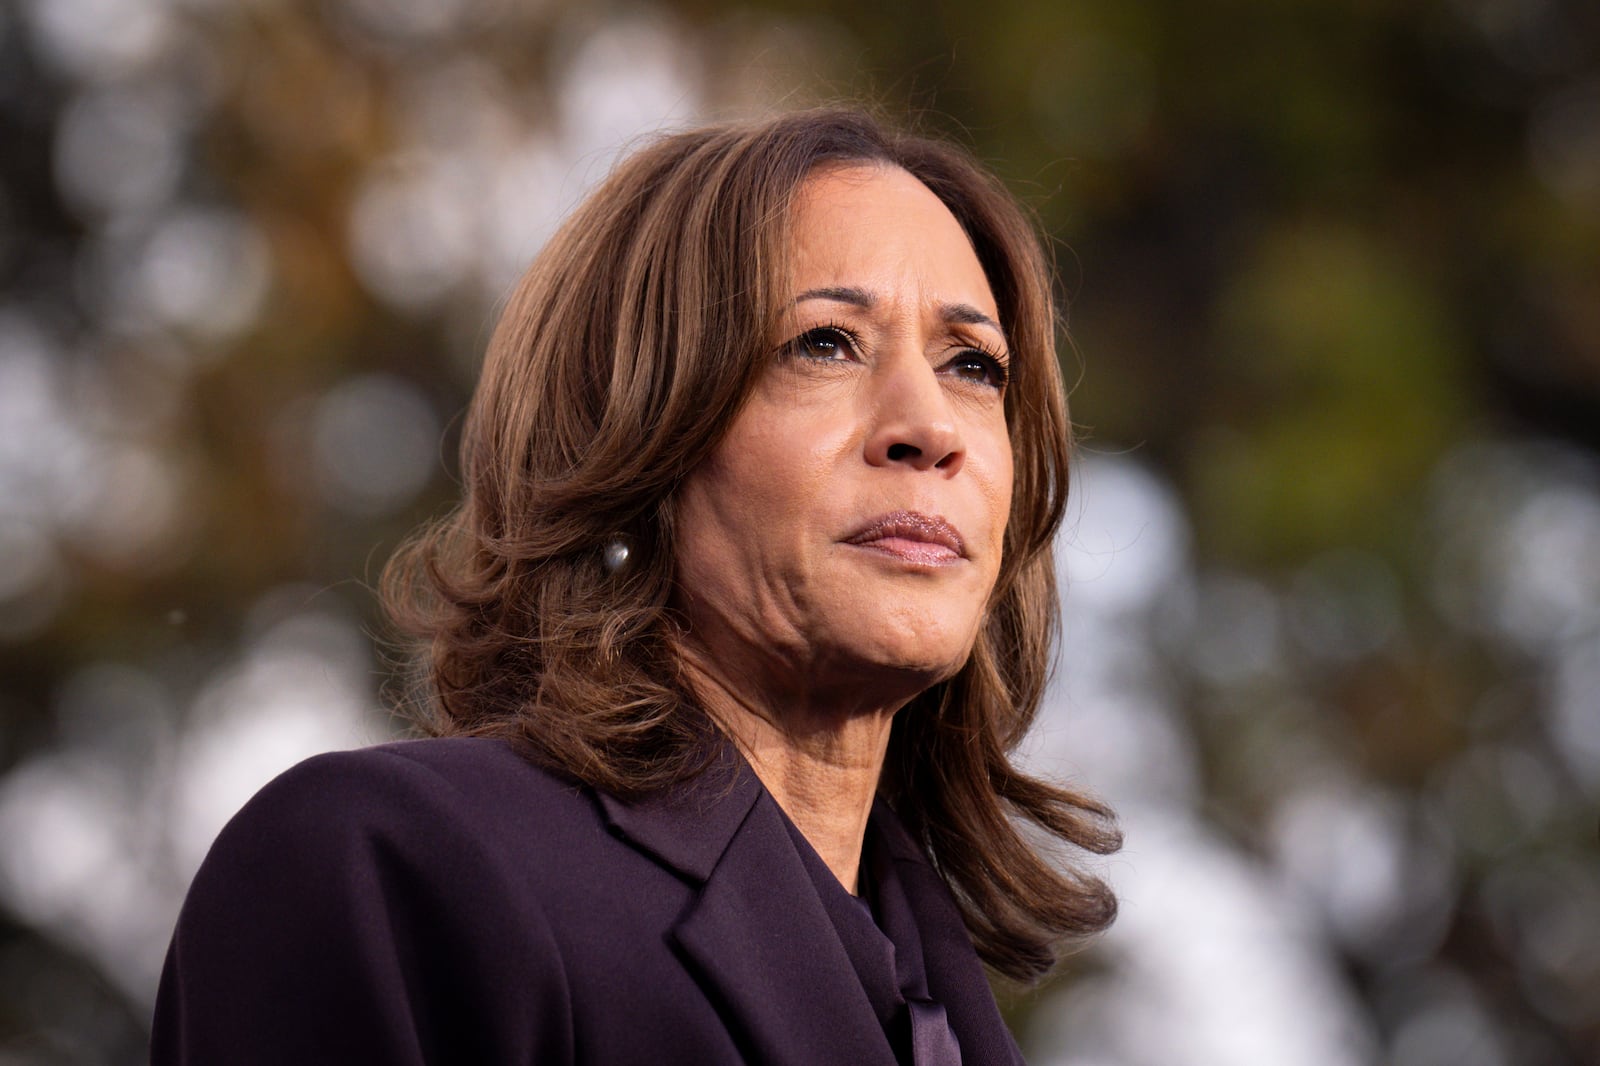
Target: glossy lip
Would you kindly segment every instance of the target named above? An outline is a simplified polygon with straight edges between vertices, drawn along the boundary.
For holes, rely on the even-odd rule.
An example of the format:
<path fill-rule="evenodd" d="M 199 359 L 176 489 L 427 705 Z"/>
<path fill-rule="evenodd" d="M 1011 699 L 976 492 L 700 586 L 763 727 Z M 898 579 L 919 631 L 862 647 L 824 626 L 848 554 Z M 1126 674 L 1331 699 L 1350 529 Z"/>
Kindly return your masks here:
<path fill-rule="evenodd" d="M 879 551 L 914 563 L 937 565 L 953 562 L 966 557 L 963 543 L 958 530 L 942 517 L 904 510 L 882 515 L 872 519 L 844 539 L 844 543 Z"/>

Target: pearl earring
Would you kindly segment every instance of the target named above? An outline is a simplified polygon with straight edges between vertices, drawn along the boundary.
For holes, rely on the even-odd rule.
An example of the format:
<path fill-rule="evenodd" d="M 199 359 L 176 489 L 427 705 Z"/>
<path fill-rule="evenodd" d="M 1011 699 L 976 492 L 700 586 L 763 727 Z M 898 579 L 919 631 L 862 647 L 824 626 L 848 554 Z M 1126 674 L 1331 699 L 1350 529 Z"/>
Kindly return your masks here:
<path fill-rule="evenodd" d="M 629 540 L 621 535 L 617 535 L 607 542 L 604 549 L 602 561 L 606 571 L 611 574 L 616 574 L 626 567 L 630 560 L 632 552 Z"/>

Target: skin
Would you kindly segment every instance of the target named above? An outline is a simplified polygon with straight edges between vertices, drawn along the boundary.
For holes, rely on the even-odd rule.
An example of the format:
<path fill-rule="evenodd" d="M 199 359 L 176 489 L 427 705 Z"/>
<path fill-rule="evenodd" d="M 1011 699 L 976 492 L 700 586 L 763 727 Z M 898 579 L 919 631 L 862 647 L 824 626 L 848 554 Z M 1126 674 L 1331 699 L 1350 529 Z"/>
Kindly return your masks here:
<path fill-rule="evenodd" d="M 865 826 L 884 762 L 893 715 L 916 694 L 959 671 L 972 651 L 1000 565 L 1014 470 L 1004 411 L 1005 340 L 992 293 L 970 242 L 955 219 L 928 188 L 898 167 L 858 165 L 820 170 L 801 187 L 791 216 L 792 286 L 765 374 L 714 454 L 685 481 L 677 513 L 681 610 L 689 621 L 682 654 L 690 682 L 708 709 L 741 748 L 764 784 L 847 889 L 855 892 Z"/>

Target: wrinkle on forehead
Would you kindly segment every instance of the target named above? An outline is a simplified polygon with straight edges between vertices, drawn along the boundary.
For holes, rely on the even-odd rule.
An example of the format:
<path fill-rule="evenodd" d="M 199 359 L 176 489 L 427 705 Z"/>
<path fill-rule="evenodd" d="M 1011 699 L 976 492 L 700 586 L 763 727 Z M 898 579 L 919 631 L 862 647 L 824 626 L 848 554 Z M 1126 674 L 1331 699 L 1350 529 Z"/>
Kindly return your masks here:
<path fill-rule="evenodd" d="M 971 240 L 949 208 L 918 178 L 898 166 L 869 162 L 828 166 L 814 171 L 798 189 L 791 211 L 788 232 L 787 288 L 803 295 L 830 290 L 849 294 L 918 293 L 923 306 L 919 310 L 959 324 L 989 326 L 1004 340 L 995 299 Z M 887 257 L 894 266 L 886 271 L 881 246 L 868 247 L 862 242 L 885 238 L 906 245 L 906 255 Z M 909 211 L 918 223 L 917 255 L 911 254 L 911 241 L 902 225 Z M 925 245 L 931 240 L 937 245 L 931 258 Z M 878 264 L 870 274 L 862 265 L 863 261 Z M 897 195 L 886 195 L 884 177 Z"/>

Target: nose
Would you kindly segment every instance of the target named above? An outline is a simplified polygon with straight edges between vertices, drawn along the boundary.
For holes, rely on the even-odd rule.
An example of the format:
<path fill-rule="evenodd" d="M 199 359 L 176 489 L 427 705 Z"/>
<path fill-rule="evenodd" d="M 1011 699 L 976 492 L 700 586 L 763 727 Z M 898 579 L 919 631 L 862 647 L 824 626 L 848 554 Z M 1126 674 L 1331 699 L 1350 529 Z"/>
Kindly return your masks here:
<path fill-rule="evenodd" d="M 873 466 L 903 465 L 916 470 L 937 470 L 948 475 L 958 472 L 965 458 L 965 448 L 949 398 L 937 373 L 920 353 L 875 368 L 876 387 L 873 392 L 873 422 L 866 441 L 866 460 Z"/>

